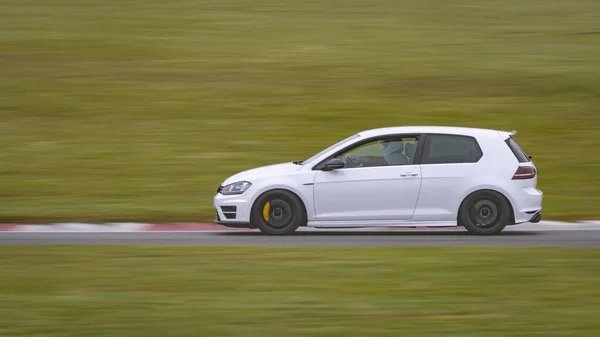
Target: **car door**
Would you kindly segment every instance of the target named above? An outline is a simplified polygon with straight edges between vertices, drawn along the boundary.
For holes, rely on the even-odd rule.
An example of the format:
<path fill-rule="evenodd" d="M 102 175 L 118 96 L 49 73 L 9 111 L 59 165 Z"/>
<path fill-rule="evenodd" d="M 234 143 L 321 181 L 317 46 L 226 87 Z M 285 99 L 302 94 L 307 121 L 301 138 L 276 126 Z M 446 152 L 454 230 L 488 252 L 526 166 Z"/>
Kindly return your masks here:
<path fill-rule="evenodd" d="M 314 184 L 314 199 L 317 221 L 350 221 L 373 220 L 409 220 L 413 215 L 419 195 L 421 180 L 420 165 L 412 164 L 416 146 L 418 142 L 418 136 L 396 136 L 395 138 L 375 139 L 351 148 L 334 157 L 343 158 L 348 163 L 347 167 L 330 171 L 317 171 Z M 384 142 L 389 142 L 403 143 L 401 151 L 384 154 Z M 358 166 L 353 165 L 353 158 L 357 158 L 362 165 Z"/>
<path fill-rule="evenodd" d="M 424 140 L 420 161 L 421 165 L 422 183 L 418 204 L 412 220 L 419 221 L 455 221 L 457 216 L 457 210 L 465 190 L 471 186 L 471 180 L 478 174 L 477 167 L 477 162 L 481 159 L 483 154 L 476 139 L 471 136 L 447 134 L 428 134 Z"/>

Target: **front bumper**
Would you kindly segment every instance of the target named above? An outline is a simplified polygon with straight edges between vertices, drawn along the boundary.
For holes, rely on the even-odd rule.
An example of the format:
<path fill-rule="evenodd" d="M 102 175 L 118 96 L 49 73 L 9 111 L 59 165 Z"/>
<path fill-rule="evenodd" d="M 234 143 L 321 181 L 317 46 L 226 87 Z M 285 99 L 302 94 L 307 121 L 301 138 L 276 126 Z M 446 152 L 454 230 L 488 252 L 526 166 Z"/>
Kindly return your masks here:
<path fill-rule="evenodd" d="M 217 224 L 223 225 L 227 227 L 238 228 L 254 228 L 249 222 L 245 222 L 229 221 L 230 220 L 225 221 L 221 220 L 221 219 L 218 212 L 216 212 L 215 221 L 213 221 Z"/>
<path fill-rule="evenodd" d="M 245 228 L 251 228 L 250 221 L 251 201 L 247 199 L 245 195 L 229 195 L 229 196 L 218 193 L 214 198 L 214 205 L 216 212 L 215 223 L 230 227 Z"/>

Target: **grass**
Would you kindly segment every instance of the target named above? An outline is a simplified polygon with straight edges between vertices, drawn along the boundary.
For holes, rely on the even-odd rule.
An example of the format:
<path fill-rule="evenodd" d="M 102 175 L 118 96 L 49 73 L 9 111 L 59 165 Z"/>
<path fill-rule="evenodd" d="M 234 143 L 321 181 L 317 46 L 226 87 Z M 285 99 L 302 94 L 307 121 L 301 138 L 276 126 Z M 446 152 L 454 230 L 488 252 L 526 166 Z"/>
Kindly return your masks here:
<path fill-rule="evenodd" d="M 596 249 L 526 248 L 366 248 L 362 249 L 326 248 L 258 247 L 40 246 L 0 246 L 0 335 L 32 337 L 107 336 L 147 337 L 158 336 L 341 336 L 478 336 L 599 336 L 600 290 L 596 284 L 600 276 L 600 251 Z"/>
<path fill-rule="evenodd" d="M 212 198 L 219 183 L 232 173 L 257 166 L 306 158 L 335 141 L 363 129 L 392 125 L 461 125 L 519 131 L 517 140 L 533 157 L 540 173 L 539 186 L 545 193 L 545 219 L 584 219 L 600 217 L 599 157 L 600 135 L 600 2 L 592 0 L 401 0 L 328 0 L 324 1 L 226 0 L 176 0 L 172 1 L 70 0 L 2 0 L 0 8 L 0 221 L 24 222 L 49 221 L 185 221 L 213 220 Z"/>

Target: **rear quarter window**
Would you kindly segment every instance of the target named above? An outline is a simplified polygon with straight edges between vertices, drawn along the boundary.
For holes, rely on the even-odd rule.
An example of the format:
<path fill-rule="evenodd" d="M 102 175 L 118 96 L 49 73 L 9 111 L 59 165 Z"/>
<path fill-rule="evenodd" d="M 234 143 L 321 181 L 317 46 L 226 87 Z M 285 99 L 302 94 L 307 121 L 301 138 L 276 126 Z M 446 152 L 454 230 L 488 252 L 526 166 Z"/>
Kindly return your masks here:
<path fill-rule="evenodd" d="M 508 146 L 511 150 L 517 159 L 520 163 L 530 162 L 530 158 L 512 138 L 507 138 L 506 142 Z"/>
<path fill-rule="evenodd" d="M 483 156 L 482 152 L 475 138 L 467 136 L 453 135 L 427 135 L 423 157 L 421 163 L 426 164 L 462 163 L 475 163 Z"/>

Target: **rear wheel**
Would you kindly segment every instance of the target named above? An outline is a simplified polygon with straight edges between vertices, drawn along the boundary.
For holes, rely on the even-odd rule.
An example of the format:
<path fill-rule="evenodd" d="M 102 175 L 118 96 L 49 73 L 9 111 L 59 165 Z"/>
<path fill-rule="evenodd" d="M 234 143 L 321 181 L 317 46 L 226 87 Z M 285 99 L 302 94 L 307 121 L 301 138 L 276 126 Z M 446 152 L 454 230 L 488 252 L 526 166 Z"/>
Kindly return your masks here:
<path fill-rule="evenodd" d="M 487 190 L 477 192 L 467 197 L 464 201 L 459 211 L 459 225 L 464 226 L 470 233 L 482 235 L 497 234 L 501 232 L 507 225 L 510 221 L 510 206 L 508 202 L 503 196 L 496 192 Z"/>
<path fill-rule="evenodd" d="M 273 190 L 261 195 L 254 204 L 252 211 L 252 222 L 261 232 L 274 235 L 282 235 L 292 233 L 300 226 L 306 223 L 303 205 L 299 199 L 293 194 L 284 190 Z"/>

